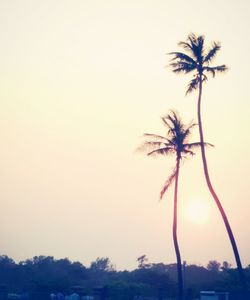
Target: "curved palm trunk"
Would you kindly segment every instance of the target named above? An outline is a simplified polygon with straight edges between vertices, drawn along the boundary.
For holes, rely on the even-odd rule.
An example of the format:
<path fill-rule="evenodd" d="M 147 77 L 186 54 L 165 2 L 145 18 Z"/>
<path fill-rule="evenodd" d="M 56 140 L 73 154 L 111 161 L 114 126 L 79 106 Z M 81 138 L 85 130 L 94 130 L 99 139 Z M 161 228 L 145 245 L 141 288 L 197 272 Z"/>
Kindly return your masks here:
<path fill-rule="evenodd" d="M 202 80 L 200 76 L 199 85 L 198 106 L 197 113 L 198 111 L 198 122 L 200 138 L 201 146 L 201 153 L 205 177 L 208 188 L 213 197 L 220 212 L 223 220 L 230 240 L 233 250 L 241 283 L 244 290 L 247 290 L 247 285 L 239 254 L 234 236 L 227 217 L 225 212 L 217 195 L 214 189 L 210 180 L 207 163 L 206 158 L 204 142 L 202 123 L 201 116 L 201 106 L 202 84 Z"/>
<path fill-rule="evenodd" d="M 177 209 L 178 189 L 178 184 L 179 172 L 180 158 L 181 157 L 177 156 L 176 175 L 175 179 L 174 198 L 174 208 L 173 227 L 173 238 L 175 251 L 176 255 L 177 263 L 178 285 L 178 300 L 183 300 L 184 293 L 183 292 L 183 282 L 182 265 L 180 252 L 178 243 L 177 234 Z"/>

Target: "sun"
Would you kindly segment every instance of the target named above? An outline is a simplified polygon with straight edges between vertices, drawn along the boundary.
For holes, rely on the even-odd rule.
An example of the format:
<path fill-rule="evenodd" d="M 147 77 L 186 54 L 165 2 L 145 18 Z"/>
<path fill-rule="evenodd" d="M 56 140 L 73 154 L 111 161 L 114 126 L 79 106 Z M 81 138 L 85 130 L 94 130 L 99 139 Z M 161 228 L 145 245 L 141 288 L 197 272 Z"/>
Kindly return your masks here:
<path fill-rule="evenodd" d="M 208 222 L 210 215 L 210 207 L 205 199 L 195 199 L 188 202 L 187 205 L 184 210 L 184 214 L 187 220 L 193 223 L 204 223 Z"/>

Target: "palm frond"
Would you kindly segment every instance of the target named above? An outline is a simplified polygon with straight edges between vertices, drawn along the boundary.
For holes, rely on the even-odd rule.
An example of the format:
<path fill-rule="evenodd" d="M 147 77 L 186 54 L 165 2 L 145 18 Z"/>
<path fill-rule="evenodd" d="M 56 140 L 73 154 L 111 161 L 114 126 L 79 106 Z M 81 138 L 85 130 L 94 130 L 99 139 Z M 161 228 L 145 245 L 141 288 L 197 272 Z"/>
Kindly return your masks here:
<path fill-rule="evenodd" d="M 198 35 L 197 42 L 198 42 L 197 45 L 197 49 L 198 53 L 200 56 L 201 59 L 203 57 L 204 47 L 204 36 L 200 35 L 199 37 Z"/>
<path fill-rule="evenodd" d="M 189 37 L 188 37 L 186 42 L 182 41 L 179 42 L 178 45 L 179 46 L 181 47 L 188 52 L 195 62 L 197 59 L 196 55 L 193 50 L 193 46 L 191 42 L 190 41 Z"/>
<path fill-rule="evenodd" d="M 179 52 L 172 52 L 167 54 L 175 56 L 170 60 L 173 61 L 178 60 L 184 62 L 190 63 L 196 65 L 196 61 L 191 57 L 183 53 Z"/>
<path fill-rule="evenodd" d="M 193 122 L 192 120 L 187 126 L 186 130 L 190 131 L 188 132 L 191 133 L 192 128 L 197 126 L 198 124 Z"/>
<path fill-rule="evenodd" d="M 205 142 L 203 143 L 205 147 L 209 147 L 207 146 L 212 147 L 216 147 L 214 145 L 210 143 Z"/>
<path fill-rule="evenodd" d="M 188 149 L 190 150 L 195 148 L 199 148 L 201 147 L 201 143 L 199 142 L 195 142 L 193 143 L 187 143 L 183 145 L 183 148 Z M 204 142 L 204 146 L 207 146 L 214 147 L 214 145 L 209 143 Z"/>
<path fill-rule="evenodd" d="M 163 117 L 162 118 L 162 119 L 164 123 L 168 128 L 172 128 L 176 127 L 176 124 L 180 124 L 181 122 L 181 121 L 180 117 L 179 117 L 177 112 L 175 110 L 171 110 L 170 113 Z M 169 123 L 170 120 L 170 125 Z"/>
<path fill-rule="evenodd" d="M 170 146 L 166 146 L 166 147 L 156 149 L 147 153 L 147 157 L 148 156 L 163 155 L 174 154 L 175 152 L 174 148 Z"/>
<path fill-rule="evenodd" d="M 149 137 L 156 139 L 159 139 L 164 141 L 168 141 L 169 140 L 165 137 L 160 135 L 147 133 L 144 133 L 144 136 Z"/>
<path fill-rule="evenodd" d="M 204 45 L 204 36 L 200 35 L 201 36 L 197 36 L 193 33 L 188 36 L 188 40 L 192 50 L 194 58 L 195 57 L 197 61 L 197 62 L 201 63 L 203 59 Z"/>
<path fill-rule="evenodd" d="M 187 155 L 187 154 L 192 156 L 196 155 L 194 154 L 196 153 L 190 150 L 183 150 L 183 152 L 182 150 L 183 154 Z M 182 156 L 182 158 L 187 158 L 183 156 Z"/>
<path fill-rule="evenodd" d="M 168 134 L 170 135 L 172 142 L 173 145 L 176 138 L 176 137 L 181 136 L 184 129 L 184 124 L 183 124 L 181 119 L 178 114 L 178 113 L 173 110 L 172 109 L 171 113 L 164 117 L 162 119 L 164 123 L 168 128 Z"/>
<path fill-rule="evenodd" d="M 198 142 L 194 143 L 189 143 L 183 144 L 182 151 L 181 150 L 182 154 L 182 158 L 185 158 L 184 154 L 185 155 L 189 155 L 194 156 L 195 154 L 195 152 L 193 150 L 197 149 L 195 148 L 200 148 L 202 143 Z M 215 146 L 209 143 L 204 143 L 204 146 L 209 146 L 213 147 Z"/>
<path fill-rule="evenodd" d="M 164 124 L 167 128 L 170 128 L 171 126 L 168 122 L 168 117 L 169 115 L 162 117 L 161 118 Z"/>
<path fill-rule="evenodd" d="M 185 73 L 185 74 L 189 73 L 197 69 L 196 65 L 186 62 L 178 61 L 180 62 L 174 62 L 169 64 L 169 66 L 173 69 L 171 70 L 175 73 Z"/>
<path fill-rule="evenodd" d="M 192 128 L 196 126 L 197 126 L 197 124 L 192 122 L 191 123 L 184 128 L 183 127 L 182 134 L 182 143 L 183 145 L 184 141 L 188 139 L 192 132 Z"/>
<path fill-rule="evenodd" d="M 207 66 L 203 67 L 204 71 L 207 71 L 208 73 L 212 73 L 212 75 L 214 78 L 217 72 L 218 72 L 222 73 L 228 70 L 228 67 L 225 65 L 221 65 L 219 66 L 213 67 L 209 67 Z"/>
<path fill-rule="evenodd" d="M 180 46 L 184 49 L 188 51 L 189 53 L 193 54 L 192 48 L 191 44 L 190 44 L 187 42 L 180 41 L 178 44 Z"/>
<path fill-rule="evenodd" d="M 160 199 L 162 199 L 165 193 L 171 185 L 173 182 L 176 176 L 177 170 L 178 169 L 174 168 L 171 174 L 166 181 L 163 186 L 160 193 Z"/>
<path fill-rule="evenodd" d="M 215 77 L 216 72 L 213 67 L 204 67 L 203 70 L 207 72 L 212 74 L 212 77 Z"/>
<path fill-rule="evenodd" d="M 144 142 L 135 150 L 139 151 L 146 152 L 154 150 L 157 148 L 159 148 L 163 146 L 165 146 L 162 142 L 158 141 L 148 141 Z"/>
<path fill-rule="evenodd" d="M 224 72 L 228 70 L 228 67 L 224 64 L 219 66 L 213 67 L 214 68 L 216 72 Z"/>
<path fill-rule="evenodd" d="M 202 77 L 202 82 L 204 82 L 208 81 L 208 78 L 203 72 Z"/>
<path fill-rule="evenodd" d="M 203 62 L 206 63 L 208 63 L 212 61 L 215 57 L 217 53 L 220 49 L 221 47 L 220 43 L 216 42 L 213 42 L 213 45 L 211 49 L 210 49 L 205 57 Z"/>
<path fill-rule="evenodd" d="M 199 81 L 198 76 L 197 76 L 193 79 L 192 79 L 188 85 L 188 88 L 186 92 L 186 95 L 192 92 L 197 89 Z"/>

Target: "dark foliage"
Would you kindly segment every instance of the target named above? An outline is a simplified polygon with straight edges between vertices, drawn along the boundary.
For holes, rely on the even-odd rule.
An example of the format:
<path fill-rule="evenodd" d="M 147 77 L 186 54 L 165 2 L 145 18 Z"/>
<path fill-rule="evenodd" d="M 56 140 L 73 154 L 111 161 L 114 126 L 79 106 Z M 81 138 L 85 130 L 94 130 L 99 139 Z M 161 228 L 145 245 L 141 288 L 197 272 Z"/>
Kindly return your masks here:
<path fill-rule="evenodd" d="M 142 296 L 163 298 L 176 296 L 177 291 L 176 272 L 176 264 L 148 263 L 141 267 L 131 271 L 116 271 L 108 258 L 97 258 L 88 268 L 84 266 L 79 262 L 72 262 L 68 259 L 56 259 L 50 256 L 39 256 L 17 263 L 7 256 L 0 256 L 0 299 L 4 299 L 6 293 L 11 292 L 19 293 L 28 292 L 31 296 L 31 300 L 36 298 L 47 299 L 50 292 L 61 292 L 68 294 L 75 291 L 82 295 L 87 294 L 97 295 L 97 299 L 101 295 L 106 296 L 111 300 L 126 300 L 133 299 L 134 296 Z M 227 291 L 235 294 L 240 287 L 237 271 L 231 267 L 229 263 L 225 262 L 221 264 L 216 261 L 211 260 L 206 267 L 194 265 L 186 265 L 184 270 L 185 278 L 185 288 L 188 292 L 191 298 L 197 296 L 201 290 L 208 290 Z M 250 265 L 245 270 L 248 281 L 250 284 Z"/>

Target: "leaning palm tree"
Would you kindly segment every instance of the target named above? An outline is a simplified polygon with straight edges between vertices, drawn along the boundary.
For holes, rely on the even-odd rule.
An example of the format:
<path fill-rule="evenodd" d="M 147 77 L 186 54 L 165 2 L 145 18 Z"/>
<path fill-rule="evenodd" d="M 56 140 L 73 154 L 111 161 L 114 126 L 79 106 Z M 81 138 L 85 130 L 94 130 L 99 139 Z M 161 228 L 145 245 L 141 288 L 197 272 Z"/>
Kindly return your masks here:
<path fill-rule="evenodd" d="M 182 73 L 187 74 L 192 73 L 194 78 L 189 82 L 186 94 L 193 92 L 194 90 L 198 90 L 198 96 L 197 111 L 199 131 L 201 147 L 201 152 L 203 167 L 207 185 L 210 192 L 214 199 L 223 219 L 233 250 L 239 274 L 239 277 L 243 287 L 246 288 L 246 282 L 240 258 L 235 239 L 226 214 L 216 193 L 211 182 L 208 169 L 204 144 L 204 139 L 201 112 L 201 103 L 203 83 L 208 79 L 207 75 L 211 74 L 214 78 L 216 74 L 225 72 L 227 69 L 226 65 L 211 66 L 211 64 L 221 47 L 218 42 L 213 42 L 211 48 L 207 50 L 204 46 L 204 36 L 197 36 L 194 34 L 190 34 L 185 42 L 180 42 L 179 45 L 183 48 L 185 53 L 181 52 L 171 52 L 172 57 L 170 65 L 174 73 Z"/>
<path fill-rule="evenodd" d="M 193 123 L 191 123 L 187 126 L 182 123 L 182 121 L 176 112 L 172 111 L 167 116 L 162 118 L 163 123 L 167 128 L 167 133 L 166 137 L 159 135 L 146 133 L 144 136 L 149 139 L 138 149 L 140 150 L 147 151 L 147 156 L 162 155 L 175 155 L 176 161 L 175 167 L 163 186 L 163 187 L 160 193 L 160 198 L 162 199 L 165 193 L 174 181 L 175 182 L 174 189 L 174 206 L 173 225 L 172 229 L 173 235 L 173 239 L 177 262 L 178 286 L 178 299 L 182 300 L 184 296 L 183 287 L 183 278 L 182 269 L 181 256 L 178 243 L 177 234 L 177 209 L 178 187 L 179 172 L 181 160 L 189 155 L 194 155 L 193 149 L 201 146 L 200 142 L 196 143 L 188 143 L 188 139 L 190 135 L 192 128 L 196 125 Z"/>

